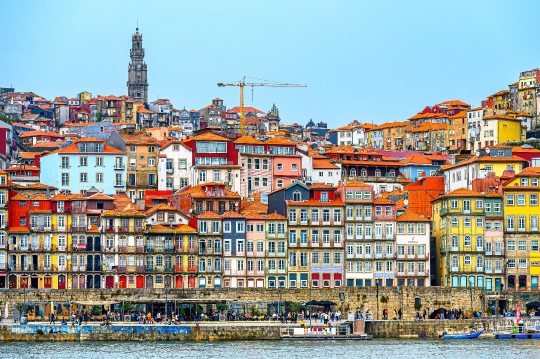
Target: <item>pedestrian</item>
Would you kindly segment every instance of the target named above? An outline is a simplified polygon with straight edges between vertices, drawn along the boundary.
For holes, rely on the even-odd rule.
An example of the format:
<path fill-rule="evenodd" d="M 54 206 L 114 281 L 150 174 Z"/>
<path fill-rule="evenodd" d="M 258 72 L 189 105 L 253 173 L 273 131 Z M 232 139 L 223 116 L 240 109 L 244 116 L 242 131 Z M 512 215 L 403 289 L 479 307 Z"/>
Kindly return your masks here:
<path fill-rule="evenodd" d="M 425 308 L 423 311 L 423 320 L 427 319 L 426 318 L 427 312 Z"/>
<path fill-rule="evenodd" d="M 50 321 L 50 325 L 51 324 L 55 325 L 55 317 L 53 312 L 51 312 L 49 316 Z"/>
<path fill-rule="evenodd" d="M 401 307 L 398 311 L 398 319 L 401 320 L 402 320 L 402 311 Z"/>
<path fill-rule="evenodd" d="M 85 310 L 84 314 L 84 318 L 85 324 L 86 325 L 88 324 L 89 316 L 87 312 Z"/>

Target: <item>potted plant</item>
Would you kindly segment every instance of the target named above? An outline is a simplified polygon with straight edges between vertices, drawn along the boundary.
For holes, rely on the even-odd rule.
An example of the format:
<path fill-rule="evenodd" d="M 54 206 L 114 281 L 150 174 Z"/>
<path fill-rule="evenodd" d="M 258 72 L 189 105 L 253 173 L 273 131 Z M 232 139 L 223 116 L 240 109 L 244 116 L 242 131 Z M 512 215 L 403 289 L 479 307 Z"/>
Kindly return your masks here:
<path fill-rule="evenodd" d="M 185 308 L 181 307 L 179 310 L 180 321 L 185 321 Z"/>

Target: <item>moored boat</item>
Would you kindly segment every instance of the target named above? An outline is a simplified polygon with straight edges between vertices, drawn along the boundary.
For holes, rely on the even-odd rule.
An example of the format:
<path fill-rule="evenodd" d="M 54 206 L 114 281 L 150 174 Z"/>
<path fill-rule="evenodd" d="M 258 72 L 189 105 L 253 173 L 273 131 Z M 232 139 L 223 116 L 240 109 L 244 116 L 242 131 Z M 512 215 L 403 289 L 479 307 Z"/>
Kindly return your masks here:
<path fill-rule="evenodd" d="M 485 331 L 483 330 L 479 331 L 474 331 L 470 333 L 454 334 L 445 334 L 443 335 L 444 339 L 476 339 Z"/>

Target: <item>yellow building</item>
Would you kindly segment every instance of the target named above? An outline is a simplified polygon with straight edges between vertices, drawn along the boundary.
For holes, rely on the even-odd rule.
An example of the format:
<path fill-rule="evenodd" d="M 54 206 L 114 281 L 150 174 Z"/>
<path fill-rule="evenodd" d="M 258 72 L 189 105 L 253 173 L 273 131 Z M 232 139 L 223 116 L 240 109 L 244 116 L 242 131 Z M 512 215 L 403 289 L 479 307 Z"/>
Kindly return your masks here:
<path fill-rule="evenodd" d="M 538 278 L 540 274 L 540 258 L 539 243 L 540 239 L 539 226 L 539 202 L 540 189 L 539 185 L 540 167 L 529 167 L 519 173 L 509 182 L 504 185 L 503 192 L 505 242 L 506 248 L 506 286 L 508 290 L 538 290 Z"/>
<path fill-rule="evenodd" d="M 437 269 L 440 275 L 436 280 L 437 285 L 453 287 L 475 287 L 484 288 L 485 284 L 484 258 L 485 254 L 484 247 L 484 224 L 485 220 L 484 209 L 484 194 L 463 188 L 459 188 L 433 201 L 433 233 L 436 238 L 436 246 L 439 250 L 436 257 Z"/>
<path fill-rule="evenodd" d="M 8 215 L 8 180 L 7 173 L 0 170 L 0 271 L 6 272 L 8 265 L 7 241 L 8 235 L 7 229 L 8 229 L 7 221 Z M 6 275 L 0 275 L 0 288 L 6 288 Z"/>

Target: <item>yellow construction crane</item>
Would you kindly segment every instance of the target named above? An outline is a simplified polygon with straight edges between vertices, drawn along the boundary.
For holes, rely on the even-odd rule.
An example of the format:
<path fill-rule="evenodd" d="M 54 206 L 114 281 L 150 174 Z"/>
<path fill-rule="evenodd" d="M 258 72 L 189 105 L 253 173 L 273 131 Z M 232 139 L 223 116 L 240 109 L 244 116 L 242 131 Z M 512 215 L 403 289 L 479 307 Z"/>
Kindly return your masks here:
<path fill-rule="evenodd" d="M 240 132 L 243 136 L 245 133 L 245 123 L 244 100 L 244 87 L 249 86 L 254 87 L 254 86 L 277 87 L 308 87 L 304 84 L 292 84 L 276 82 L 264 80 L 256 79 L 252 80 L 265 81 L 263 82 L 246 82 L 246 77 L 244 76 L 242 80 L 232 83 L 217 83 L 218 87 L 234 86 L 238 86 L 240 90 Z"/>

